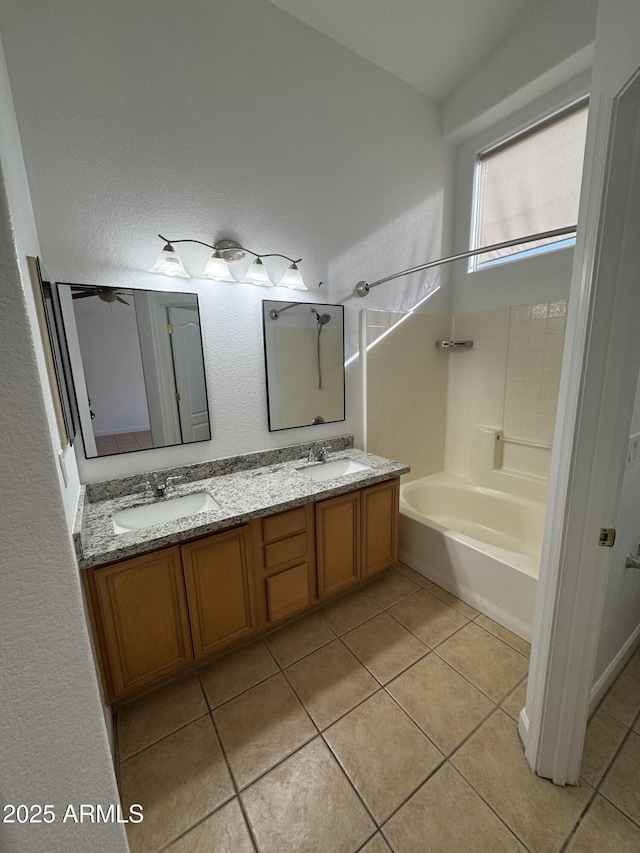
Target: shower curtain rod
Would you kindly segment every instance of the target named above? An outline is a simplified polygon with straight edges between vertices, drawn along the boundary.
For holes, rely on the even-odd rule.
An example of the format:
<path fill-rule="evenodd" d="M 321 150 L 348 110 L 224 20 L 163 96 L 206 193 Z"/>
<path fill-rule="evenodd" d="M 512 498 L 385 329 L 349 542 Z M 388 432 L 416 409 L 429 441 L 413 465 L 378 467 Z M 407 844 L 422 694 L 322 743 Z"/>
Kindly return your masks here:
<path fill-rule="evenodd" d="M 574 225 L 543 232 L 482 247 L 451 256 L 425 263 L 402 271 L 373 282 L 361 281 L 356 285 L 355 291 L 359 297 L 365 297 L 371 289 L 399 277 L 417 272 L 447 263 L 467 258 L 495 250 L 562 235 L 576 233 L 578 227 Z"/>

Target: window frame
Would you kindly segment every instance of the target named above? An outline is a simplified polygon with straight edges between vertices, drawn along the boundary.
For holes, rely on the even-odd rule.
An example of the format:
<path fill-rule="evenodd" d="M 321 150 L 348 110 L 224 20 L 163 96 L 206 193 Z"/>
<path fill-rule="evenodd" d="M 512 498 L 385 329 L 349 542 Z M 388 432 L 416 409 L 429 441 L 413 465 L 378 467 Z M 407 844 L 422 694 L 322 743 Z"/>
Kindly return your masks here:
<path fill-rule="evenodd" d="M 590 96 L 586 93 L 536 119 L 475 152 L 470 229 L 469 250 L 481 248 L 479 240 L 481 224 L 480 210 L 481 198 L 481 172 L 483 159 L 529 137 L 533 136 L 559 121 L 586 108 L 588 112 Z M 523 250 L 509 255 L 480 263 L 481 254 L 474 255 L 468 259 L 467 269 L 468 273 L 490 270 L 523 259 L 548 254 L 562 249 L 571 248 L 575 245 L 575 235 L 570 237 L 527 250 L 525 243 Z"/>

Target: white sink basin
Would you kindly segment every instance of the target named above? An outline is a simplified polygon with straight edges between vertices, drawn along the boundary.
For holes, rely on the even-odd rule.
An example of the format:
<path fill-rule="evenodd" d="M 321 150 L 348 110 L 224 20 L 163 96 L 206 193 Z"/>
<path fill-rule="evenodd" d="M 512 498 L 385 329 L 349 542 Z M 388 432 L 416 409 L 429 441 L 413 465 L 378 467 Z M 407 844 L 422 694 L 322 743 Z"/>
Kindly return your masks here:
<path fill-rule="evenodd" d="M 112 519 L 115 534 L 130 532 L 185 517 L 193 516 L 203 512 L 220 508 L 219 504 L 206 492 L 200 492 L 125 509 L 113 514 Z"/>
<path fill-rule="evenodd" d="M 297 469 L 303 475 L 317 481 L 323 481 L 358 472 L 370 470 L 369 466 L 363 464 L 347 458 L 335 460 Z"/>

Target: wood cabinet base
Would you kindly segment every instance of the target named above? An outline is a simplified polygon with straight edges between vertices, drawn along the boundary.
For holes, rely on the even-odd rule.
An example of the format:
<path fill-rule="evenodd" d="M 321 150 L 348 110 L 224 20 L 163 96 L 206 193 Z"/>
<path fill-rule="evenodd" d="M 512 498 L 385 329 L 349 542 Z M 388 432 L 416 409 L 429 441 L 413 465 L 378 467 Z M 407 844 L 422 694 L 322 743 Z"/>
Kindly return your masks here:
<path fill-rule="evenodd" d="M 84 570 L 83 578 L 100 661 L 106 700 L 111 703 L 130 696 L 178 674 L 293 617 L 317 607 L 319 602 L 342 594 L 392 565 L 398 558 L 398 506 L 399 484 L 398 479 L 257 520 L 236 528 L 95 569 Z"/>

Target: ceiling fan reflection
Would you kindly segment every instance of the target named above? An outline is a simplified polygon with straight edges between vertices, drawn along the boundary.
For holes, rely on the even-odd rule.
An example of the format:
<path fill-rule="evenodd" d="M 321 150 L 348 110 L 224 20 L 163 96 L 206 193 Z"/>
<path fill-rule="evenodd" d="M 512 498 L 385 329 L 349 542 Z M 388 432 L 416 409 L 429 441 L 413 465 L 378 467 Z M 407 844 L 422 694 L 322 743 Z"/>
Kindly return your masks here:
<path fill-rule="evenodd" d="M 92 297 L 96 296 L 104 302 L 111 303 L 118 301 L 126 305 L 131 304 L 124 299 L 119 294 L 127 291 L 121 291 L 115 288 L 74 285 L 72 288 L 72 298 L 75 299 Z"/>

